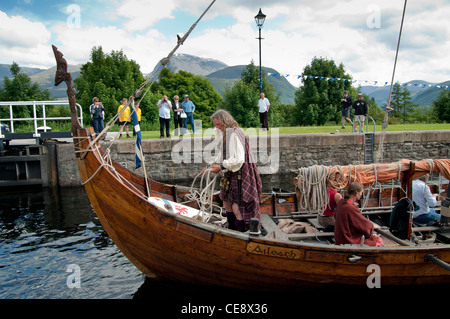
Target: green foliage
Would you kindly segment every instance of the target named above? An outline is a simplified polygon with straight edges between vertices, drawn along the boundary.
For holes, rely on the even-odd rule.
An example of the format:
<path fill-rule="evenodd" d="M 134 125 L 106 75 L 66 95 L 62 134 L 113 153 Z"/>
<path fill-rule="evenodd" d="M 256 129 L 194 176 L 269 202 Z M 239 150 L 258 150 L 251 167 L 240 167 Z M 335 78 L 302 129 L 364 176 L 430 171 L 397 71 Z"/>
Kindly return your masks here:
<path fill-rule="evenodd" d="M 0 100 L 5 101 L 21 101 L 44 100 L 51 100 L 51 95 L 49 89 L 41 89 L 37 83 L 32 83 L 31 79 L 26 73 L 22 73 L 21 69 L 17 63 L 13 62 L 10 68 L 13 78 L 4 77 L 3 85 L 0 89 Z"/>
<path fill-rule="evenodd" d="M 365 94 L 363 94 L 364 99 L 367 103 L 368 109 L 368 116 L 370 116 L 374 119 L 376 123 L 382 123 L 384 120 L 385 115 L 385 111 L 384 111 L 379 107 L 374 98 L 371 98 Z M 370 125 L 372 124 L 371 122 Z"/>
<path fill-rule="evenodd" d="M 180 70 L 179 72 L 175 73 L 169 69 L 166 68 L 161 71 L 159 78 L 159 82 L 154 86 L 153 91 L 156 96 L 160 99 L 165 93 L 173 103 L 173 96 L 178 95 L 180 99 L 180 102 L 184 102 L 183 95 L 188 94 L 191 101 L 195 104 L 196 108 L 194 115 L 194 120 L 202 120 L 202 125 L 205 127 L 211 126 L 210 116 L 220 105 L 222 98 L 217 92 L 208 80 L 185 71 Z M 157 107 L 155 101 L 154 108 L 157 113 Z"/>
<path fill-rule="evenodd" d="M 85 118 L 90 118 L 89 107 L 92 103 L 93 97 L 97 96 L 105 108 L 105 116 L 107 121 L 117 113 L 118 107 L 121 103 L 122 98 L 129 98 L 141 85 L 145 80 L 141 72 L 138 64 L 133 60 L 129 60 L 122 51 L 113 51 L 109 54 L 105 54 L 101 46 L 99 47 L 94 47 L 91 52 L 91 61 L 82 65 L 80 77 L 74 80 L 77 92 L 77 102 L 82 106 Z M 156 120 L 155 113 L 151 111 L 154 102 L 156 103 L 154 96 L 149 92 L 141 102 L 142 116 L 151 121 Z"/>
<path fill-rule="evenodd" d="M 21 69 L 17 63 L 13 62 L 10 69 L 13 78 L 4 77 L 3 83 L 3 87 L 0 87 L 0 101 L 22 101 L 45 100 L 51 100 L 51 95 L 49 89 L 41 89 L 37 83 L 32 83 L 31 79 L 26 73 L 22 73 Z M 27 118 L 32 117 L 33 112 L 32 110 L 32 106 L 13 106 L 13 113 L 15 118 Z M 0 111 L 0 115 L 2 118 L 9 117 L 9 110 L 3 107 Z"/>
<path fill-rule="evenodd" d="M 296 91 L 295 100 L 295 105 L 297 110 L 296 117 L 297 123 L 301 125 L 323 125 L 331 121 L 338 122 L 341 117 L 341 106 L 340 102 L 344 90 L 348 90 L 351 97 L 356 101 L 356 91 L 351 85 L 351 76 L 345 73 L 345 69 L 342 63 L 337 67 L 334 61 L 315 57 L 310 64 L 305 67 L 303 73 L 308 77 L 302 79 L 302 86 Z M 347 79 L 347 81 L 335 80 L 336 78 Z"/>
<path fill-rule="evenodd" d="M 395 109 L 391 113 L 391 117 L 396 117 L 402 119 L 403 123 L 410 123 L 414 121 L 414 117 L 410 115 L 415 114 L 419 115 L 420 111 L 417 109 L 417 105 L 413 104 L 410 92 L 407 87 L 396 84 L 392 90 L 391 103 L 391 107 Z"/>
<path fill-rule="evenodd" d="M 278 107 L 278 112 L 279 125 L 275 125 L 277 126 L 282 127 L 288 127 L 295 126 L 296 124 L 296 107 L 290 104 L 283 104 Z"/>
<path fill-rule="evenodd" d="M 252 87 L 248 85 L 246 85 L 242 79 L 240 79 L 234 83 L 232 88 L 227 87 L 225 91 L 224 96 L 223 108 L 229 111 L 233 116 L 240 126 L 245 127 L 259 127 L 259 118 L 257 104 L 258 106 L 258 95 Z"/>
<path fill-rule="evenodd" d="M 447 89 L 443 89 L 437 100 L 433 103 L 433 107 L 436 115 L 436 120 L 439 122 L 443 122 L 450 123 L 450 90 L 446 88 Z"/>
<path fill-rule="evenodd" d="M 241 127 L 259 127 L 258 101 L 260 97 L 260 91 L 259 68 L 252 62 L 244 68 L 241 74 L 241 79 L 235 82 L 233 87 L 225 89 L 222 107 L 230 112 Z M 274 85 L 268 82 L 266 73 L 263 68 L 262 75 L 262 91 L 270 102 L 269 119 L 269 126 L 279 126 L 282 122 L 282 118 L 279 113 L 280 104 L 280 97 L 275 91 Z"/>

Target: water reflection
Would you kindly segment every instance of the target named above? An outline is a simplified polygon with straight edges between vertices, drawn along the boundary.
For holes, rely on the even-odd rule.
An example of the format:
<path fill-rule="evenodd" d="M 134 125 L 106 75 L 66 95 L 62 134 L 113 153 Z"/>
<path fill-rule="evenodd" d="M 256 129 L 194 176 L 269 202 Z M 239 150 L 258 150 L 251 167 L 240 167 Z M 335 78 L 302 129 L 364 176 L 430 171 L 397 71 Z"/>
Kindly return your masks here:
<path fill-rule="evenodd" d="M 129 262 L 114 244 L 102 227 L 91 206 L 83 187 L 75 188 L 47 189 L 21 193 L 0 194 L 0 299 L 71 298 L 131 298 L 135 295 L 142 297 L 142 291 L 152 291 L 144 285 L 145 278 L 136 267 Z M 264 192 L 270 192 L 272 187 L 287 189 L 291 177 L 263 176 Z M 78 265 L 80 269 L 80 280 L 81 288 L 68 288 L 67 279 L 73 273 L 67 271 L 70 264 Z M 163 290 L 168 286 L 159 282 L 152 282 L 153 292 Z M 181 186 L 183 182 L 170 181 Z M 190 186 L 190 181 L 183 184 Z"/>
<path fill-rule="evenodd" d="M 144 300 L 146 304 L 171 306 L 171 313 L 179 314 L 182 306 L 191 301 L 200 305 L 205 302 L 222 307 L 231 302 L 265 302 L 270 305 L 272 315 L 275 309 L 283 310 L 288 297 L 295 299 L 302 298 L 321 300 L 324 290 L 307 288 L 303 292 L 279 294 L 275 293 L 244 291 L 222 288 L 200 287 L 174 282 L 160 281 L 146 278 L 117 248 L 102 227 L 91 206 L 83 188 L 42 190 L 32 192 L 9 194 L 0 194 L 0 299 L 129 299 Z M 270 192 L 272 187 L 293 190 L 292 175 L 286 176 L 263 176 L 264 192 Z M 66 271 L 71 263 L 80 266 L 80 288 L 68 288 L 67 279 L 73 273 Z M 342 295 L 342 286 L 330 295 Z M 366 296 L 370 291 L 365 287 L 359 287 Z M 284 302 L 278 302 L 281 295 Z M 381 292 L 386 293 L 388 289 L 384 288 Z M 327 295 L 332 291 L 327 287 Z M 350 291 L 354 295 L 355 289 Z M 396 294 L 400 290 L 393 290 Z"/>
<path fill-rule="evenodd" d="M 45 299 L 62 298 L 130 298 L 144 280 L 144 276 L 128 261 L 112 242 L 101 226 L 82 187 L 73 189 L 46 190 L 17 194 L 0 194 L 0 299 L 28 299 L 41 298 Z M 67 272 L 67 267 L 73 263 L 80 267 L 80 278 L 81 288 L 68 288 L 67 279 L 71 272 Z"/>

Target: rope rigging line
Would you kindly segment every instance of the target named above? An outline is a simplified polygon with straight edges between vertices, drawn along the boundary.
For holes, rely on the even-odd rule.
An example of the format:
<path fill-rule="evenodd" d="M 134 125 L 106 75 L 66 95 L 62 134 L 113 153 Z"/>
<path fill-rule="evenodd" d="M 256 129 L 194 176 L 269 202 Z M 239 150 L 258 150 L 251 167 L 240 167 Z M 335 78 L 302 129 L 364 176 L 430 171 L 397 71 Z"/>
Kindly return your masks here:
<path fill-rule="evenodd" d="M 213 199 L 215 191 L 215 187 L 217 178 L 217 174 L 212 173 L 210 168 L 207 168 L 203 173 L 199 173 L 194 179 L 191 185 L 189 192 L 185 197 L 190 201 L 196 201 L 198 205 L 200 211 L 198 215 L 204 222 L 209 222 L 212 217 L 215 216 L 218 218 L 218 221 L 213 223 L 224 224 L 226 220 L 226 216 L 224 216 L 224 209 L 221 207 L 213 203 Z M 197 181 L 201 175 L 199 188 L 194 187 Z M 213 212 L 214 208 L 219 209 L 220 213 L 218 214 Z M 215 175 L 211 178 L 211 174 Z"/>
<path fill-rule="evenodd" d="M 92 147 L 99 139 L 100 137 L 108 132 L 117 121 L 120 116 L 130 104 L 132 101 L 133 103 L 135 99 L 139 98 L 147 84 L 151 82 L 150 86 L 146 90 L 143 96 L 139 101 L 141 101 L 156 80 L 160 70 L 165 67 L 169 64 L 172 57 L 181 45 L 183 45 L 188 37 L 192 32 L 203 17 L 216 1 L 217 0 L 213 0 L 194 24 L 190 28 L 186 34 L 182 37 L 178 39 L 177 44 L 171 52 L 164 58 L 159 61 L 158 66 L 147 78 L 128 100 L 126 105 L 121 111 L 114 115 L 112 119 L 106 124 L 104 129 L 96 137 L 90 144 L 86 150 L 86 152 L 81 156 L 82 160 L 87 154 L 88 149 Z M 134 113 L 134 107 L 133 110 Z"/>
<path fill-rule="evenodd" d="M 395 57 L 393 70 L 390 87 L 388 100 L 387 103 L 384 120 L 382 124 L 382 133 L 378 150 L 374 161 L 381 162 L 383 158 L 383 149 L 384 139 L 386 131 L 388 125 L 389 111 L 391 108 L 390 106 L 394 81 L 397 62 L 400 45 L 401 37 L 403 28 L 405 13 L 406 12 L 407 0 L 405 0 L 404 5 L 401 22 L 397 45 L 396 53 Z"/>
<path fill-rule="evenodd" d="M 149 197 L 137 188 L 126 178 L 121 175 L 114 167 L 112 157 L 111 159 L 110 148 L 106 149 L 106 153 L 103 157 L 100 152 L 100 148 L 96 145 L 89 151 L 96 152 L 101 161 L 101 164 L 91 176 L 86 180 L 81 182 L 82 185 L 84 185 L 91 181 L 101 170 L 101 168 L 105 167 L 117 177 L 122 183 L 126 183 L 132 188 L 139 194 L 143 197 L 147 199 Z M 87 139 L 87 137 L 81 137 L 78 139 Z M 74 151 L 79 153 L 82 151 Z"/>

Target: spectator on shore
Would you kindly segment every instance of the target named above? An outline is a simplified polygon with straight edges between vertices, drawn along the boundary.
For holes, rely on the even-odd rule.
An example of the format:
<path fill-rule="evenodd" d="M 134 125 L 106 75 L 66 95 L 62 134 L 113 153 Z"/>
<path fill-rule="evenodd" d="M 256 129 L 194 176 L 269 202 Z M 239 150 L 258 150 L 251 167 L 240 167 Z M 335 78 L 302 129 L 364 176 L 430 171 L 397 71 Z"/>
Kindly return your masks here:
<path fill-rule="evenodd" d="M 195 128 L 193 115 L 196 107 L 194 103 L 193 102 L 189 100 L 189 95 L 185 94 L 184 96 L 184 100 L 182 103 L 182 107 L 187 117 L 183 119 L 184 123 L 184 128 L 183 128 L 186 134 L 187 128 L 188 121 L 191 125 L 193 132 L 193 134 L 196 134 L 196 128 Z"/>
<path fill-rule="evenodd" d="M 124 98 L 122 100 L 122 104 L 118 107 L 118 111 L 116 112 L 120 113 L 122 109 L 126 107 L 126 108 L 121 114 L 119 117 L 119 124 L 120 128 L 119 135 L 119 139 L 121 139 L 122 138 L 123 128 L 125 125 L 126 134 L 127 138 L 131 138 L 129 134 L 130 111 L 130 109 L 128 105 L 127 104 L 127 100 L 128 99 Z"/>
<path fill-rule="evenodd" d="M 345 129 L 345 121 L 347 121 L 353 125 L 353 124 L 350 118 L 350 110 L 352 106 L 352 99 L 349 95 L 347 90 L 345 90 L 344 93 L 344 95 L 341 100 L 341 113 L 342 129 Z"/>
<path fill-rule="evenodd" d="M 167 96 L 165 95 L 158 101 L 157 106 L 159 110 L 160 132 L 160 138 L 164 138 L 164 129 L 166 133 L 166 137 L 170 137 L 170 110 L 172 109 L 172 105 Z"/>

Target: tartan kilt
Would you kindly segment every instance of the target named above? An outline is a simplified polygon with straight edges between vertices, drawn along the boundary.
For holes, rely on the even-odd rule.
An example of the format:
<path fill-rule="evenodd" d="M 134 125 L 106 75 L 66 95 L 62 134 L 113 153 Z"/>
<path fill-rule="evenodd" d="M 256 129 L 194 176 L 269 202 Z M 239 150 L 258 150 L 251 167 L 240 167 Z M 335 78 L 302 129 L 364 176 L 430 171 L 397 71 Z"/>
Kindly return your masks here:
<path fill-rule="evenodd" d="M 260 200 L 262 189 L 262 184 L 257 167 L 250 149 L 248 141 L 242 130 L 236 129 L 235 131 L 243 144 L 245 149 L 245 161 L 240 170 L 242 178 L 241 199 L 239 207 L 241 213 L 246 223 L 249 223 L 251 218 L 257 218 L 260 220 L 261 216 L 260 209 Z M 231 174 L 229 189 L 227 193 L 221 190 L 219 196 L 222 201 L 226 201 L 232 203 L 238 203 L 238 177 L 239 171 Z"/>

